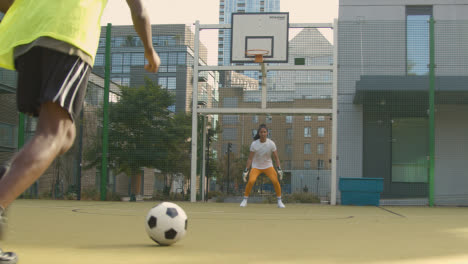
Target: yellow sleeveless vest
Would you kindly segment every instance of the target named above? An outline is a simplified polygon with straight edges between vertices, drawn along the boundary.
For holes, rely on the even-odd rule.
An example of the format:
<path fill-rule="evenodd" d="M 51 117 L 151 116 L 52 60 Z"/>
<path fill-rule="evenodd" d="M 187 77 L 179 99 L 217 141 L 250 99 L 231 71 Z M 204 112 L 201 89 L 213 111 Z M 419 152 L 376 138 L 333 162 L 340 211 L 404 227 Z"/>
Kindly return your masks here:
<path fill-rule="evenodd" d="M 14 70 L 14 48 L 19 45 L 27 44 L 42 36 L 46 36 L 69 43 L 85 52 L 91 56 L 93 61 L 97 50 L 101 30 L 100 22 L 107 0 L 15 0 L 0 24 L 0 66 L 7 69 Z"/>

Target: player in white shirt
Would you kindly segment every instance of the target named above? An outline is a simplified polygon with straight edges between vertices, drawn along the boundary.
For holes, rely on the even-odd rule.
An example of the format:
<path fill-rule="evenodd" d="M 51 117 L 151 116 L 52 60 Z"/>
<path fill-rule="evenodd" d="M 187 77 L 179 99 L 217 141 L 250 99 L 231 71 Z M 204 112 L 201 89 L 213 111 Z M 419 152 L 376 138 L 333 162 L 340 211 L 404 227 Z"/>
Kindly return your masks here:
<path fill-rule="evenodd" d="M 240 205 L 242 207 L 247 206 L 247 203 L 250 192 L 258 176 L 262 173 L 266 174 L 272 182 L 277 196 L 278 208 L 285 208 L 285 207 L 281 199 L 281 187 L 278 179 L 278 175 L 281 181 L 283 177 L 283 171 L 281 170 L 280 163 L 275 143 L 271 140 L 267 138 L 268 130 L 265 124 L 261 124 L 255 136 L 250 148 L 250 153 L 245 170 L 244 169 L 243 179 L 246 183 L 247 175 L 249 175 L 249 180 L 246 186 L 244 198 Z M 279 173 L 274 169 L 272 159 L 271 160 L 272 153 Z"/>

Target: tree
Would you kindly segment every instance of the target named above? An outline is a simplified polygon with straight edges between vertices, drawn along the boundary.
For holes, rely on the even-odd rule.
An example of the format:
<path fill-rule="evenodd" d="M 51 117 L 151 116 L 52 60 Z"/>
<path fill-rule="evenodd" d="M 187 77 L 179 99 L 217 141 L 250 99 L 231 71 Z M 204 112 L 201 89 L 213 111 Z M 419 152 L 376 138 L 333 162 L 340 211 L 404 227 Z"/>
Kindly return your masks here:
<path fill-rule="evenodd" d="M 191 168 L 190 161 L 190 152 L 191 142 L 188 140 L 191 136 L 191 115 L 186 113 L 179 113 L 172 116 L 168 125 L 166 136 L 168 150 L 167 151 L 168 155 L 164 163 L 158 167 L 166 177 L 165 184 L 169 183 L 169 186 L 165 186 L 165 190 L 169 191 L 171 189 L 174 177 L 179 174 L 184 176 L 184 180 L 190 177 L 190 172 Z"/>
<path fill-rule="evenodd" d="M 174 96 L 170 91 L 164 89 L 147 79 L 144 86 L 135 88 L 129 87 L 121 87 L 121 95 L 118 101 L 110 104 L 109 111 L 109 163 L 112 170 L 117 173 L 124 173 L 135 179 L 139 179 L 141 175 L 141 169 L 145 167 L 156 168 L 166 175 L 187 174 L 190 166 L 181 161 L 189 160 L 188 140 L 191 129 L 190 116 L 184 113 L 175 114 L 168 109 L 175 101 Z M 101 157 L 95 154 L 94 158 L 88 159 L 87 163 L 99 166 Z M 101 153 L 102 142 L 95 140 L 95 153 Z M 132 181 L 134 185 L 132 189 L 133 195 L 138 188 L 138 181 Z"/>

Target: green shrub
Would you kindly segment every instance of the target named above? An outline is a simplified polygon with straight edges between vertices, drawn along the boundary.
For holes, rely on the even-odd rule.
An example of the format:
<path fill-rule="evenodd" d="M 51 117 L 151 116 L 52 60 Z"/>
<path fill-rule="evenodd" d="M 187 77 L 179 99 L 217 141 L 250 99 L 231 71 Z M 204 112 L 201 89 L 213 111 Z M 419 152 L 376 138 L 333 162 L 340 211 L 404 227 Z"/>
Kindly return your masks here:
<path fill-rule="evenodd" d="M 64 195 L 64 199 L 67 200 L 76 200 L 77 198 L 77 194 L 72 192 L 68 192 Z"/>
<path fill-rule="evenodd" d="M 22 199 L 31 199 L 36 198 L 30 193 L 24 193 L 22 194 L 21 194 L 19 198 Z"/>
<path fill-rule="evenodd" d="M 42 192 L 39 196 L 39 199 L 51 199 L 52 195 L 52 192 L 48 191 L 44 191 L 46 192 Z"/>
<path fill-rule="evenodd" d="M 106 200 L 109 201 L 121 201 L 122 197 L 118 193 L 112 192 L 108 192 L 107 195 Z"/>
<path fill-rule="evenodd" d="M 81 200 L 92 200 L 96 201 L 100 200 L 100 194 L 98 190 L 94 188 L 89 188 L 82 190 L 81 196 Z"/>
<path fill-rule="evenodd" d="M 221 197 L 225 195 L 222 192 L 218 191 L 209 191 L 207 194 L 207 199 L 211 199 L 217 197 Z"/>
<path fill-rule="evenodd" d="M 282 201 L 285 203 L 320 203 L 320 199 L 315 195 L 311 193 L 294 193 L 292 194 L 286 194 L 282 195 Z M 273 196 L 267 196 L 263 201 L 263 203 L 270 203 L 272 204 L 277 202 L 277 200 L 276 196 L 272 195 Z"/>
<path fill-rule="evenodd" d="M 320 203 L 320 199 L 315 195 L 311 193 L 292 193 L 294 194 L 290 194 L 286 195 L 284 201 L 288 203 Z"/>

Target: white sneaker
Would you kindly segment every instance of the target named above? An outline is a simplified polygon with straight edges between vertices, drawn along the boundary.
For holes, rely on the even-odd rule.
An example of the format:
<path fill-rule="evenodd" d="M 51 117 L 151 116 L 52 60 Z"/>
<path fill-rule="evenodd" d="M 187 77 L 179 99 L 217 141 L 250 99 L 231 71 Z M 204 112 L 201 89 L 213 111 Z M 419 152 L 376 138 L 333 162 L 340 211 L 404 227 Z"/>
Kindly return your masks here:
<path fill-rule="evenodd" d="M 15 264 L 18 262 L 18 258 L 16 254 L 13 252 L 4 252 L 0 250 L 0 264 Z"/>
<path fill-rule="evenodd" d="M 18 260 L 18 259 L 17 255 L 13 252 L 3 252 L 0 248 L 0 264 L 16 264 Z M 5 227 L 5 221 L 4 212 L 3 208 L 0 208 L 0 239 L 2 239 L 3 234 Z"/>
<path fill-rule="evenodd" d="M 280 199 L 279 199 L 277 203 L 279 209 L 280 208 L 285 208 L 285 206 Z"/>
<path fill-rule="evenodd" d="M 247 205 L 247 199 L 244 198 L 241 203 L 240 206 L 241 207 L 246 207 Z"/>

